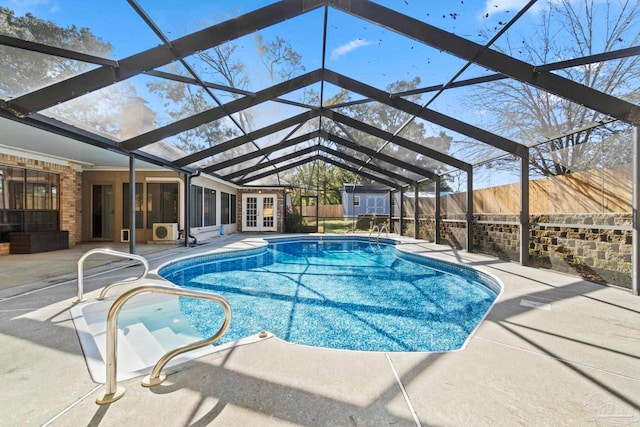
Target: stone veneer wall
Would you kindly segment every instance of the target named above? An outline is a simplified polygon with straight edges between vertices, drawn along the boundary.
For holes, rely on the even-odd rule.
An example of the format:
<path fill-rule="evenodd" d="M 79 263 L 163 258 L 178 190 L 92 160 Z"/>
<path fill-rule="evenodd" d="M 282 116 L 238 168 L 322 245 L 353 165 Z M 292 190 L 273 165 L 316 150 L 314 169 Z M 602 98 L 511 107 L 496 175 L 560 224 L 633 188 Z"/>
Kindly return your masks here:
<path fill-rule="evenodd" d="M 629 288 L 631 287 L 632 264 L 632 233 L 631 229 L 632 215 L 628 214 L 595 214 L 535 215 L 531 216 L 529 253 L 531 258 L 531 265 L 579 275 L 591 280 L 609 283 Z M 552 226 L 536 225 L 538 223 L 555 224 Z M 629 229 L 613 229 L 613 227 L 626 227 Z"/>
<path fill-rule="evenodd" d="M 631 288 L 632 260 L 632 249 L 631 214 L 564 214 L 542 215 L 530 215 L 529 247 L 530 265 L 534 267 L 547 268 L 557 271 L 578 275 L 590 280 L 609 283 L 624 287 Z M 517 221 L 516 215 L 474 215 L 473 251 L 492 255 L 502 259 L 519 261 L 519 225 L 498 223 Z M 442 243 L 461 248 L 465 241 L 465 223 L 442 222 Z M 627 229 L 615 229 L 619 227 Z"/>
<path fill-rule="evenodd" d="M 69 245 L 73 246 L 80 241 L 82 222 L 80 196 L 81 198 L 82 177 L 81 173 L 73 169 L 72 165 L 65 165 L 38 160 L 29 159 L 0 153 L 0 164 L 34 170 L 45 171 L 58 174 L 60 178 L 60 229 L 65 230 L 69 232 Z"/>

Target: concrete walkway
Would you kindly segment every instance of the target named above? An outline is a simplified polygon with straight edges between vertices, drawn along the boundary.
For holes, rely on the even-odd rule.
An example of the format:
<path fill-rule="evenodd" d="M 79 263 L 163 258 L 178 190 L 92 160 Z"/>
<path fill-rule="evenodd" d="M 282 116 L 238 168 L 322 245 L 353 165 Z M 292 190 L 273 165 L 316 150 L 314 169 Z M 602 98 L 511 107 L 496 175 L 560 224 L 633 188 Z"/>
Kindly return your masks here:
<path fill-rule="evenodd" d="M 586 282 L 574 277 L 526 267 L 413 240 L 403 239 L 406 249 L 475 266 L 500 277 L 506 289 L 464 350 L 447 353 L 379 353 L 332 350 L 293 345 L 274 337 L 219 352 L 168 369 L 169 377 L 164 384 L 150 389 L 139 387 L 140 378 L 124 381 L 125 397 L 112 405 L 98 406 L 93 402 L 101 385 L 92 382 L 68 311 L 75 296 L 75 261 L 85 248 L 38 255 L 0 257 L 2 288 L 0 292 L 0 426 L 99 426 L 147 425 L 168 426 L 270 426 L 293 425 L 307 426 L 548 425 L 640 425 L 640 299 L 625 290 Z M 146 254 L 153 269 L 169 259 L 225 247 L 241 248 L 255 245 L 259 236 L 231 235 L 197 247 L 150 248 Z M 85 286 L 90 297 L 103 285 L 138 273 L 130 261 L 105 262 L 88 268 Z"/>

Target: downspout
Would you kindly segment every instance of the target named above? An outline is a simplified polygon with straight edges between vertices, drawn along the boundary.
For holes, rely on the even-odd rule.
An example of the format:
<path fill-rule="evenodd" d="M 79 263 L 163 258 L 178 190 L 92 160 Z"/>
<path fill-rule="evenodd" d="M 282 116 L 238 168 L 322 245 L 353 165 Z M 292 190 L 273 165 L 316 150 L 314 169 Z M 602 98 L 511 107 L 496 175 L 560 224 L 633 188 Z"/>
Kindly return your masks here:
<path fill-rule="evenodd" d="M 188 247 L 189 245 L 189 238 L 193 239 L 193 244 L 197 246 L 197 238 L 191 234 L 190 213 L 190 190 L 192 183 L 192 179 L 201 175 L 201 170 L 197 169 L 193 174 L 185 174 L 186 187 L 186 191 L 185 196 L 186 205 L 185 210 L 189 213 L 185 217 L 185 246 Z"/>

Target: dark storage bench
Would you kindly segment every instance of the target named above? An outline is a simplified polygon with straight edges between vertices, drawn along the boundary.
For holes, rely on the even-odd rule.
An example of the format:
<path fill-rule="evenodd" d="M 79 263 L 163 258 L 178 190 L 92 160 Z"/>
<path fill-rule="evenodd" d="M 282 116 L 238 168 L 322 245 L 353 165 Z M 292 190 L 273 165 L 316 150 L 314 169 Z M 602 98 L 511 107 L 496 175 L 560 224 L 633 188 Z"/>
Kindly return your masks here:
<path fill-rule="evenodd" d="M 51 251 L 69 248 L 69 231 L 39 231 L 37 232 L 13 232 L 9 233 L 10 245 L 10 254 L 26 254 Z"/>

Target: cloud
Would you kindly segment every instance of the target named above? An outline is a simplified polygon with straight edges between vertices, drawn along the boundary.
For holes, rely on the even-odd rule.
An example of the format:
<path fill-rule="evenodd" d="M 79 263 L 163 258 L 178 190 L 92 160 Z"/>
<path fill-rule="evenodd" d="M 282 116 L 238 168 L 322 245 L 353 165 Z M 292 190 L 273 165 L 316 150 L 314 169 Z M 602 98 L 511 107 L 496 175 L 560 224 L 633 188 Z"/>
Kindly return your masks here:
<path fill-rule="evenodd" d="M 334 49 L 331 54 L 331 59 L 336 59 L 349 53 L 359 48 L 370 45 L 373 43 L 360 38 L 359 39 L 353 40 Z"/>
<path fill-rule="evenodd" d="M 495 13 L 509 11 L 513 14 L 522 9 L 528 2 L 528 0 L 486 0 L 484 14 L 489 14 L 491 15 Z M 546 0 L 537 2 L 531 7 L 530 11 L 534 13 L 539 13 L 549 9 L 552 4 L 558 4 L 562 2 L 562 0 Z M 602 3 L 607 0 L 596 0 L 595 3 Z M 569 0 L 570 4 L 576 2 L 576 0 Z"/>
<path fill-rule="evenodd" d="M 485 12 L 490 14 L 498 12 L 503 12 L 508 10 L 514 12 L 519 11 L 527 2 L 527 0 L 486 0 Z"/>

